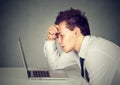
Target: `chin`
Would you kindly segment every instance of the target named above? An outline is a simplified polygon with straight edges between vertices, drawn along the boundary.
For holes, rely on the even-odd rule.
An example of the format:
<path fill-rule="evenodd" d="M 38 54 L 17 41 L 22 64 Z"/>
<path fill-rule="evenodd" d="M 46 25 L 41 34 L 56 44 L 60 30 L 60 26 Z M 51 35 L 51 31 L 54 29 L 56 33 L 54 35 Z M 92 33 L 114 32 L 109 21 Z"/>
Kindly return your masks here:
<path fill-rule="evenodd" d="M 66 53 L 67 53 L 71 51 L 72 50 L 62 50 Z"/>

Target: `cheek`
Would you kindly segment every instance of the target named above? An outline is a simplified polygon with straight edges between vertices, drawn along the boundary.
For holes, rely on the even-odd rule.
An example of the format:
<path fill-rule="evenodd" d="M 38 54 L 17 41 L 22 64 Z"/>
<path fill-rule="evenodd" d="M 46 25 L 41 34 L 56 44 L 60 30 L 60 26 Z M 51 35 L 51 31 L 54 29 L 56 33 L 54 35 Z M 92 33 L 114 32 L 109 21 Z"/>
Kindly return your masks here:
<path fill-rule="evenodd" d="M 75 41 L 75 37 L 72 35 L 67 36 L 65 37 L 63 42 L 68 45 L 72 45 L 70 46 L 74 45 Z"/>

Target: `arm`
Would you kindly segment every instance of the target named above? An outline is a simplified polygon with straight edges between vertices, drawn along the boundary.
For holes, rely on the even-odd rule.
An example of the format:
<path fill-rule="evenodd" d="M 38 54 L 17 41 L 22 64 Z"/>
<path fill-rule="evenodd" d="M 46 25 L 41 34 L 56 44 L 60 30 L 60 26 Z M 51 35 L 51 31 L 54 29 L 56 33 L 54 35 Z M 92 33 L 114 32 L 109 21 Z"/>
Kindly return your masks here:
<path fill-rule="evenodd" d="M 45 41 L 44 49 L 44 53 L 49 65 L 50 69 L 54 70 L 57 69 L 61 69 L 71 65 L 76 64 L 76 60 L 75 60 L 77 56 L 74 52 L 64 53 L 64 52 L 60 54 L 57 49 L 55 42 L 56 41 Z"/>
<path fill-rule="evenodd" d="M 60 53 L 62 54 L 58 53 L 58 52 L 56 44 L 56 40 L 58 36 L 57 34 L 59 33 L 58 29 L 59 31 L 59 26 L 57 25 L 53 25 L 48 28 L 47 36 L 47 40 L 45 41 L 44 48 L 44 53 L 48 62 L 50 69 L 54 70 L 57 69 L 63 68 L 67 66 L 71 65 L 75 63 L 74 58 L 75 58 L 74 55 L 75 57 L 74 53 L 70 52 L 71 53 Z"/>

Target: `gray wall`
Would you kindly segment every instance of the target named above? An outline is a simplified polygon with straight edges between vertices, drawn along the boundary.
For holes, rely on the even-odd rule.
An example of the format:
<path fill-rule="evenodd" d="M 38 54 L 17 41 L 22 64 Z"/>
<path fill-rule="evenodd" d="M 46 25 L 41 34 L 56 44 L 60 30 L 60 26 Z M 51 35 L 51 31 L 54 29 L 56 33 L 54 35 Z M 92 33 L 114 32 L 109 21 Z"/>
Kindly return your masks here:
<path fill-rule="evenodd" d="M 23 66 L 23 63 L 18 44 L 18 37 L 21 36 L 21 40 L 22 39 L 27 60 L 29 66 L 32 67 L 40 68 L 46 65 L 43 52 L 43 47 L 46 36 L 47 28 L 54 23 L 56 16 L 60 10 L 63 10 L 68 9 L 72 7 L 75 8 L 80 9 L 85 12 L 88 18 L 90 24 L 91 30 L 92 35 L 100 36 L 109 40 L 115 43 L 120 46 L 120 19 L 120 5 L 119 7 L 120 2 L 113 0 L 64 0 L 14 0 L 8 1 L 4 0 L 0 0 L 0 67 L 14 67 L 19 66 L 19 67 Z"/>

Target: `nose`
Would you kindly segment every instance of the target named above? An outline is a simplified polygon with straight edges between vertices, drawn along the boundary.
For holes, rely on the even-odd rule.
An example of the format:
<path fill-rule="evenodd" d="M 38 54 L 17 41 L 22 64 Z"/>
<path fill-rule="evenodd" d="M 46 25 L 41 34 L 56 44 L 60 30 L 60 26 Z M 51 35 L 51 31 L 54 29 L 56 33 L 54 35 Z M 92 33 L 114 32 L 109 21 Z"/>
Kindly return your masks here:
<path fill-rule="evenodd" d="M 58 37 L 58 42 L 61 46 L 62 42 L 62 41 L 60 37 Z"/>

